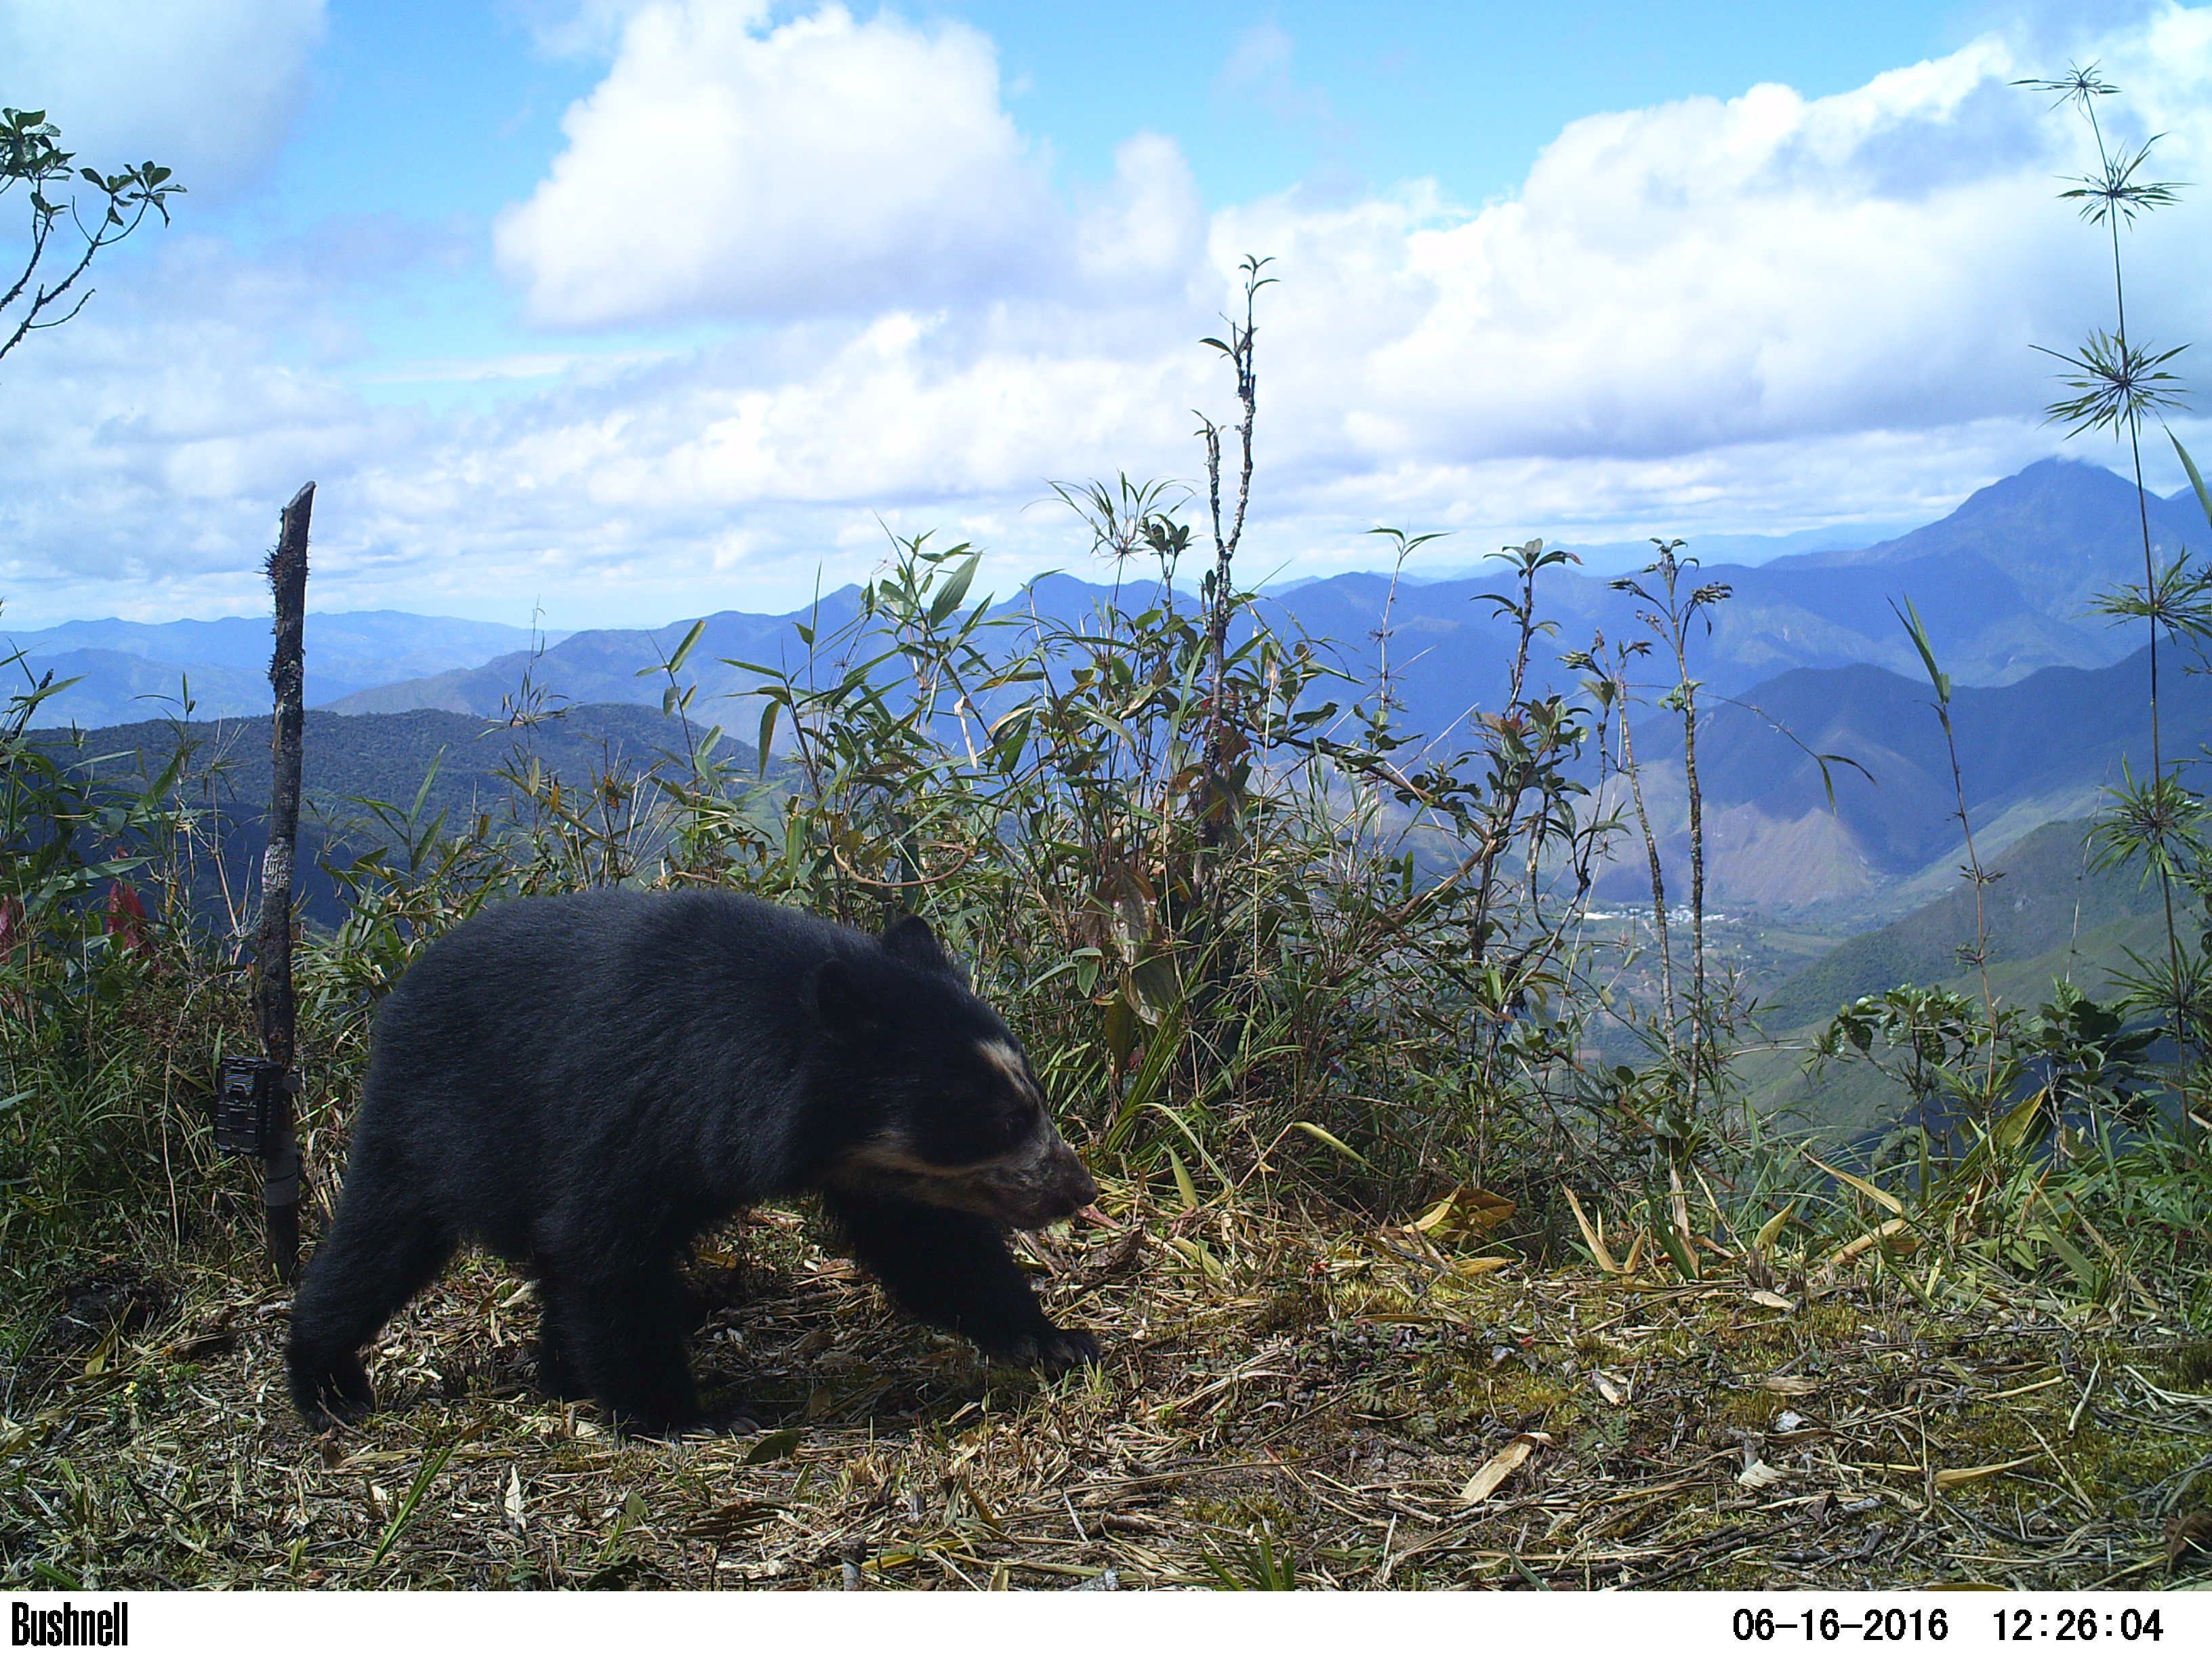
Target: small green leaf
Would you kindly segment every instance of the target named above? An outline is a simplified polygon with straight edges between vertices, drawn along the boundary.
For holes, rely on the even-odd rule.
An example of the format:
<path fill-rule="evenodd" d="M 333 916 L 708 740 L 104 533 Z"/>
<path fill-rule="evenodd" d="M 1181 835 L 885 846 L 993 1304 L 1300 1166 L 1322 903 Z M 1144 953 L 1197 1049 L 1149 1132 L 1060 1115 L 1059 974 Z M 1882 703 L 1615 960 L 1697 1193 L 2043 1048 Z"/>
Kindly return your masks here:
<path fill-rule="evenodd" d="M 667 665 L 667 672 L 672 675 L 680 671 L 703 633 L 706 619 L 702 618 L 694 622 Z"/>
<path fill-rule="evenodd" d="M 797 1428 L 787 1428 L 766 1433 L 749 1448 L 741 1461 L 743 1466 L 751 1466 L 778 1461 L 790 1455 L 800 1444 L 804 1437 L 804 1430 Z"/>
<path fill-rule="evenodd" d="M 1688 1240 L 1680 1236 L 1671 1217 L 1662 1212 L 1655 1215 L 1655 1226 L 1662 1243 L 1677 1270 L 1685 1279 L 1694 1282 L 1701 1278 L 1700 1268 Z"/>
<path fill-rule="evenodd" d="M 758 730 L 757 758 L 760 774 L 764 776 L 769 760 L 780 706 L 777 701 L 771 699 L 765 701 Z"/>
<path fill-rule="evenodd" d="M 1328 1146 L 1364 1167 L 1368 1167 L 1368 1161 L 1336 1136 L 1316 1123 L 1301 1120 L 1293 1122 L 1291 1127 L 1302 1132 Z"/>
<path fill-rule="evenodd" d="M 371 1569 L 380 1565 L 410 1522 L 430 1485 L 453 1454 L 457 1442 L 457 1438 L 442 1444 L 427 1459 L 389 1522 L 369 1562 Z"/>
<path fill-rule="evenodd" d="M 2206 514 L 2209 522 L 2212 522 L 2212 492 L 2209 492 L 2206 483 L 2196 463 L 2177 437 L 2169 431 L 2168 437 L 2184 465 L 2200 505 Z"/>
<path fill-rule="evenodd" d="M 933 598 L 928 614 L 929 623 L 933 627 L 939 625 L 948 618 L 964 599 L 980 563 L 981 551 L 970 555 L 946 581 L 945 586 Z"/>
<path fill-rule="evenodd" d="M 1196 1210 L 1200 1206 L 1199 1195 L 1188 1170 L 1176 1152 L 1170 1147 L 1168 1153 L 1173 1176 L 1185 1210 Z"/>
<path fill-rule="evenodd" d="M 1905 628 L 1922 659 L 1940 705 L 1947 708 L 1952 694 L 1952 683 L 1949 676 L 1940 669 L 1925 628 L 1908 595 L 1904 595 L 1901 609 L 1898 601 L 1891 601 L 1891 608 Z"/>
<path fill-rule="evenodd" d="M 419 820 L 427 803 L 441 767 L 446 750 L 441 744 L 433 756 L 415 799 L 409 815 L 410 820 Z"/>

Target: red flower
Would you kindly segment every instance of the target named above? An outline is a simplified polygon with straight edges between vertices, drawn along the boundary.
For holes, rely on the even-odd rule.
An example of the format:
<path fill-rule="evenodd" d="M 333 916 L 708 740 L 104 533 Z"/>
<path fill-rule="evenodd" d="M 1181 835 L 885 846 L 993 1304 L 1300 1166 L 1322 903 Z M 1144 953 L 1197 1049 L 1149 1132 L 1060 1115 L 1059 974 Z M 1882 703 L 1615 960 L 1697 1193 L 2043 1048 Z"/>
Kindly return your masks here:
<path fill-rule="evenodd" d="M 110 884 L 105 922 L 106 931 L 120 951 L 139 954 L 151 954 L 148 913 L 135 887 L 119 879 Z"/>

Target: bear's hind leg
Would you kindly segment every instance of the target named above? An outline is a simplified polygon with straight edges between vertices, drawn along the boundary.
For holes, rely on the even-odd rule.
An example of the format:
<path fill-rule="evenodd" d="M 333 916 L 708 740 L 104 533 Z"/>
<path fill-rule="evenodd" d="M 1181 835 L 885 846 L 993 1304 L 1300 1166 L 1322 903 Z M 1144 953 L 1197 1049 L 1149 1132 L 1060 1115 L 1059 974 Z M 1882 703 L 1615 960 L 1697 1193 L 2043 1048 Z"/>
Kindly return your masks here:
<path fill-rule="evenodd" d="M 1055 1372 L 1097 1360 L 1100 1349 L 1088 1331 L 1060 1328 L 1047 1316 L 1025 1275 L 1013 1260 L 1001 1229 L 981 1217 L 896 1199 L 825 1192 L 824 1206 L 856 1257 L 876 1275 L 893 1300 L 915 1318 L 967 1337 L 989 1358 L 1011 1364 L 1034 1364 Z"/>
<path fill-rule="evenodd" d="M 545 1341 L 540 1355 L 553 1361 L 548 1386 L 589 1393 L 625 1431 L 653 1436 L 675 1433 L 700 1422 L 700 1407 L 684 1351 L 689 1308 L 672 1263 L 659 1263 L 649 1268 L 613 1276 L 588 1278 L 549 1271 L 541 1282 L 545 1308 Z"/>
<path fill-rule="evenodd" d="M 301 1415 L 313 1426 L 356 1420 L 374 1408 L 376 1401 L 358 1352 L 390 1317 L 428 1285 L 449 1259 L 457 1241 L 450 1232 L 422 1218 L 393 1215 L 377 1204 L 363 1201 L 349 1189 L 329 1237 L 313 1256 L 294 1300 L 288 1356 L 290 1392 Z"/>
<path fill-rule="evenodd" d="M 532 1269 L 537 1285 L 541 1322 L 536 1351 L 538 1389 L 549 1398 L 565 1401 L 589 1397 L 590 1391 L 578 1372 L 573 1355 L 574 1310 L 553 1271 L 542 1258 L 533 1262 Z"/>

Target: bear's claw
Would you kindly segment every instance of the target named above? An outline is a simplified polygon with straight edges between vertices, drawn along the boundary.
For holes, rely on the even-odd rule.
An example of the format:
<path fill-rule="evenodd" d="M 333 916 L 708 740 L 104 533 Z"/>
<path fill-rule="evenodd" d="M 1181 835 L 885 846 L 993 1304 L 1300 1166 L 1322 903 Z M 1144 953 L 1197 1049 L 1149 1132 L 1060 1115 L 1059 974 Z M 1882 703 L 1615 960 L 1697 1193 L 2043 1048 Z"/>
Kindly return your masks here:
<path fill-rule="evenodd" d="M 313 1429 L 325 1430 L 357 1424 L 375 1409 L 376 1399 L 364 1369 L 356 1359 L 333 1364 L 319 1377 L 308 1373 L 295 1381 L 295 1399 L 305 1419 Z"/>
<path fill-rule="evenodd" d="M 1034 1367 L 1053 1376 L 1099 1362 L 1102 1349 L 1097 1338 L 1086 1329 L 1048 1328 L 1041 1333 L 1028 1333 L 1006 1340 L 979 1344 L 988 1358 L 1006 1365 Z"/>

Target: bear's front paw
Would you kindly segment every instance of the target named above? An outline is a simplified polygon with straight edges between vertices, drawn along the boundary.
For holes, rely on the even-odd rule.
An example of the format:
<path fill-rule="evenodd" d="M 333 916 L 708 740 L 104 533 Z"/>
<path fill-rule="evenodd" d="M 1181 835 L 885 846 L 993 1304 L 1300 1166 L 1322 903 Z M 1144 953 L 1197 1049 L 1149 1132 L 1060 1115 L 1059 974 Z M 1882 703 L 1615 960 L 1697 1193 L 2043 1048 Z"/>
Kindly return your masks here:
<path fill-rule="evenodd" d="M 1054 1374 L 1075 1368 L 1097 1364 L 1101 1357 L 1101 1346 L 1097 1337 L 1085 1328 L 1058 1329 L 1042 1346 L 1040 1360 L 1045 1369 Z"/>
<path fill-rule="evenodd" d="M 1101 1348 L 1095 1335 L 1081 1328 L 1062 1329 L 1048 1326 L 1039 1331 L 1024 1333 L 1017 1336 L 978 1343 L 988 1358 L 1000 1364 L 1036 1368 L 1053 1376 L 1099 1361 Z"/>
<path fill-rule="evenodd" d="M 310 1374 L 295 1379 L 295 1393 L 301 1412 L 312 1428 L 320 1431 L 357 1424 L 375 1410 L 376 1399 L 365 1370 L 358 1360 L 350 1358 L 332 1364 L 319 1376 Z"/>

